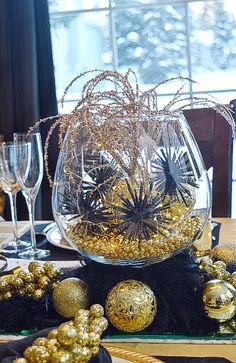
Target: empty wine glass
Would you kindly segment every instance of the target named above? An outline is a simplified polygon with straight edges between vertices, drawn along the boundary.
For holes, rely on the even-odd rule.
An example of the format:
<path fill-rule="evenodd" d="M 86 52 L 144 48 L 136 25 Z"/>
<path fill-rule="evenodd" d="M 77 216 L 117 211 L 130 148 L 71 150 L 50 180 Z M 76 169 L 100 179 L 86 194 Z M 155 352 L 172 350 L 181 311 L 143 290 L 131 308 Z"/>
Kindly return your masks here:
<path fill-rule="evenodd" d="M 0 186 L 9 197 L 10 201 L 11 214 L 12 218 L 13 225 L 14 227 L 13 240 L 3 245 L 1 249 L 4 254 L 13 255 L 17 253 L 30 247 L 29 243 L 25 241 L 20 240 L 18 233 L 17 224 L 16 201 L 16 197 L 19 190 L 21 189 L 16 177 L 14 169 L 14 144 L 11 142 L 2 142 L 0 145 Z"/>
<path fill-rule="evenodd" d="M 34 225 L 35 202 L 41 183 L 43 176 L 43 156 L 41 138 L 40 133 L 14 133 L 15 161 L 15 170 L 18 181 L 22 189 L 22 193 L 25 197 L 28 209 L 31 231 L 31 248 L 22 252 L 18 255 L 22 258 L 31 259 L 39 259 L 47 257 L 50 253 L 48 250 L 41 250 L 36 247 L 36 237 Z"/>

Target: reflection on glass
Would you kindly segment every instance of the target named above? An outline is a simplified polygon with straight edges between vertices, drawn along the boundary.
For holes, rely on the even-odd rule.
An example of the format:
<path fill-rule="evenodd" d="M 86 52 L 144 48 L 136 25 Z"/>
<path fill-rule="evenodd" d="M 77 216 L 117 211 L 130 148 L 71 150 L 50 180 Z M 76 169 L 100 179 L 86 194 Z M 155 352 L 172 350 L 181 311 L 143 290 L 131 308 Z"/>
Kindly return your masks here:
<path fill-rule="evenodd" d="M 29 242 L 21 241 L 18 234 L 17 223 L 16 202 L 16 198 L 17 194 L 20 189 L 20 186 L 18 182 L 15 174 L 14 165 L 14 143 L 6 143 L 2 142 L 0 145 L 0 186 L 9 197 L 10 203 L 11 213 L 13 225 L 14 227 L 13 240 L 1 246 L 1 252 L 5 253 L 10 256 L 28 248 L 29 248 Z"/>
<path fill-rule="evenodd" d="M 25 134 L 27 133 L 15 133 L 14 136 L 15 160 L 15 170 L 18 182 L 22 189 L 22 193 L 25 197 L 29 213 L 29 217 L 31 229 L 31 248 L 22 252 L 18 255 L 22 258 L 31 259 L 39 259 L 49 256 L 50 251 L 37 249 L 36 244 L 36 238 L 34 224 L 35 201 L 40 187 L 43 175 L 43 157 L 40 133 Z"/>

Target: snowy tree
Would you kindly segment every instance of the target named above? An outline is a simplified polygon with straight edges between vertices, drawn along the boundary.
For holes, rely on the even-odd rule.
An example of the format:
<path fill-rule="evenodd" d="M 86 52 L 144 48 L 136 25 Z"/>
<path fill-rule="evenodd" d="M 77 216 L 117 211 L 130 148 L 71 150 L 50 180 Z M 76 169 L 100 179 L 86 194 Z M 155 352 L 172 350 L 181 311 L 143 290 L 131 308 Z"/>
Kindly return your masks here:
<path fill-rule="evenodd" d="M 212 62 L 215 67 L 224 70 L 230 68 L 236 67 L 236 46 L 235 42 L 236 32 L 236 22 L 231 13 L 227 12 L 221 2 L 217 2 L 215 5 L 215 10 L 213 26 L 214 32 L 214 40 L 211 48 Z"/>
<path fill-rule="evenodd" d="M 167 5 L 148 9 L 136 8 L 118 12 L 115 18 L 116 22 L 117 41 L 119 64 L 121 66 L 134 66 L 139 73 L 144 83 L 156 83 L 164 79 L 174 76 L 179 76 L 185 74 L 186 64 L 186 35 L 184 21 L 184 8 L 180 6 Z"/>

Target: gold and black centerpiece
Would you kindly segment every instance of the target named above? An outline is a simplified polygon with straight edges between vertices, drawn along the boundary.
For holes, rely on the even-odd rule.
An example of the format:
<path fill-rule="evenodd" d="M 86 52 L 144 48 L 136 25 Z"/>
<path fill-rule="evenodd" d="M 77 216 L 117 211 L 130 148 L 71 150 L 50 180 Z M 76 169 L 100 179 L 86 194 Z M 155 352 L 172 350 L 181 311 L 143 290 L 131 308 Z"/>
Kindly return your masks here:
<path fill-rule="evenodd" d="M 158 110 L 157 93 L 155 88 L 142 93 L 138 90 L 138 84 L 132 86 L 131 78 L 136 78 L 131 70 L 124 76 L 117 72 L 101 71 L 84 86 L 81 100 L 71 114 L 60 118 L 53 126 L 60 125 L 60 154 L 53 186 L 53 204 L 54 216 L 64 237 L 83 255 L 96 261 L 109 264 L 139 266 L 158 262 L 176 254 L 192 244 L 201 231 L 207 219 L 211 203 L 208 178 L 200 154 L 190 130 L 180 108 L 173 111 L 173 106 L 178 105 L 179 94 L 162 110 Z M 99 91 L 102 82 L 111 83 L 111 89 Z"/>

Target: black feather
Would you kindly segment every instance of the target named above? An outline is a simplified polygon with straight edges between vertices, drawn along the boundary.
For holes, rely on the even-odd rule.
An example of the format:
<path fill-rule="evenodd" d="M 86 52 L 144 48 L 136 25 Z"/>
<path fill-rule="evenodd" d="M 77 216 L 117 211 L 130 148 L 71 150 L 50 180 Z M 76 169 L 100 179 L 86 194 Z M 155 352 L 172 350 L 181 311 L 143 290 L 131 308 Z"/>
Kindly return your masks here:
<path fill-rule="evenodd" d="M 204 283 L 204 278 L 203 274 L 189 256 L 187 252 L 179 255 L 157 264 L 140 269 L 136 269 L 128 267 L 121 267 L 105 265 L 93 262 L 89 262 L 83 269 L 78 269 L 76 276 L 86 281 L 89 286 L 92 286 L 90 298 L 91 303 L 101 303 L 104 307 L 107 294 L 112 287 L 119 282 L 124 280 L 131 279 L 139 280 L 147 284 L 153 291 L 157 299 L 158 309 L 156 317 L 154 321 L 146 330 L 146 334 L 167 334 L 165 333 L 177 334 L 202 335 L 218 331 L 219 324 L 206 316 L 204 309 L 202 298 Z M 118 331 L 110 324 L 106 334 L 118 334 Z"/>
<path fill-rule="evenodd" d="M 155 320 L 146 330 L 146 334 L 164 334 L 168 333 L 175 334 L 205 335 L 217 331 L 219 324 L 206 316 L 204 309 L 202 298 L 204 283 L 204 274 L 192 260 L 186 252 L 157 264 L 140 269 L 136 269 L 128 267 L 121 267 L 105 265 L 90 261 L 87 261 L 87 265 L 72 272 L 68 272 L 64 277 L 78 277 L 85 281 L 90 288 L 90 304 L 98 303 L 105 306 L 106 297 L 110 289 L 116 284 L 121 281 L 129 279 L 134 279 L 139 280 L 147 284 L 152 290 L 157 298 L 158 310 Z M 51 293 L 49 291 L 48 295 L 38 302 L 28 298 L 16 297 L 9 300 L 0 302 L 0 324 L 2 331 L 9 332 L 15 332 L 24 329 L 39 329 L 60 324 L 64 320 L 54 311 L 51 299 Z M 105 334 L 117 334 L 117 331 L 111 324 Z"/>

